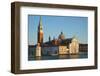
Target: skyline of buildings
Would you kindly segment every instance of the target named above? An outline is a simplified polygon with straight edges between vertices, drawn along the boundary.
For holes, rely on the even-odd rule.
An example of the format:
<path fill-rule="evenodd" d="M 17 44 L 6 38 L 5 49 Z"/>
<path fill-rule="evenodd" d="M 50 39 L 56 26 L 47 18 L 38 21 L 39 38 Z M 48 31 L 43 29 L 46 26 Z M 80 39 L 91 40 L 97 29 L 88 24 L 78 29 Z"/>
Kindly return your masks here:
<path fill-rule="evenodd" d="M 43 29 L 43 33 L 44 33 L 43 37 L 44 37 L 44 39 L 43 38 L 44 42 L 46 42 L 49 41 L 49 38 L 52 40 L 55 38 L 55 39 L 58 39 L 59 33 L 62 32 L 65 38 L 72 38 L 73 37 L 73 35 L 76 35 L 78 39 L 79 38 L 80 42 L 82 42 L 82 43 L 87 43 L 87 35 L 86 32 L 87 32 L 87 25 L 86 25 L 87 23 L 86 23 L 87 22 L 87 18 L 84 17 L 81 18 L 81 17 L 62 17 L 63 16 L 59 17 L 57 16 L 57 17 L 56 16 L 53 16 L 51 17 L 51 16 L 41 16 L 41 19 L 40 16 L 33 16 L 32 15 L 31 16 L 29 15 L 28 20 L 29 22 L 28 22 L 28 27 L 30 28 L 28 30 L 30 31 L 28 33 L 29 36 L 28 37 L 29 37 L 28 43 L 29 42 L 29 45 L 33 45 L 34 44 L 34 45 L 37 44 L 38 39 L 37 36 L 38 34 L 37 34 L 38 29 L 36 27 L 38 27 L 39 28 L 38 25 L 39 25 L 39 21 L 41 25 L 44 25 L 40 27 Z M 68 21 L 66 19 L 66 18 L 68 19 L 69 18 L 71 22 L 71 19 L 72 19 L 72 21 L 75 21 L 71 23 L 75 23 L 76 22 L 76 24 L 74 24 L 72 28 L 74 29 L 76 32 L 74 33 L 74 31 L 71 31 L 72 29 L 69 29 L 71 26 L 68 27 L 65 26 Z M 58 27 L 57 25 L 58 25 L 59 21 L 57 22 L 57 20 L 61 20 L 61 23 L 65 20 L 65 21 L 67 21 L 65 24 L 65 25 L 64 25 L 64 23 L 61 25 L 61 26 Z M 50 26 L 47 26 L 47 22 L 49 21 L 49 23 L 48 24 L 54 24 L 55 26 L 53 26 L 51 25 L 51 27 Z M 79 27 L 79 25 L 78 26 L 76 24 L 78 24 L 78 22 L 77 22 L 80 19 L 81 22 L 79 22 L 80 23 L 80 27 Z M 50 21 L 49 20 L 55 19 L 55 21 L 56 21 L 55 24 L 54 24 L 54 22 Z M 79 29 L 79 32 L 77 32 L 77 30 L 78 28 L 81 28 L 81 29 Z M 81 23 L 85 22 L 83 27 L 82 27 L 83 24 Z M 81 39 L 81 37 L 84 38 L 84 40 Z M 76 26 L 77 29 L 73 28 Z M 48 20 L 47 22 L 45 21 L 46 19 Z M 67 32 L 67 30 L 71 30 Z M 73 34 L 71 35 L 71 33 L 73 32 Z M 84 38 L 84 34 L 86 37 Z M 75 19 L 77 19 L 76 21 Z M 62 25 L 64 25 L 63 27 Z M 62 31 L 61 29 L 63 29 Z M 82 31 L 81 29 L 83 29 Z M 53 32 L 53 34 L 51 34 Z M 36 19 L 36 18 L 38 18 Z M 64 19 L 62 20 L 62 19 Z M 69 25 L 67 24 L 67 25 Z M 35 25 L 37 25 L 35 26 Z M 55 27 L 55 26 L 57 26 Z M 48 29 L 50 29 L 48 30 Z M 86 29 L 84 30 L 84 29 Z M 34 32 L 34 31 L 36 31 Z M 70 33 L 68 34 L 68 33 Z M 80 34 L 80 33 L 82 33 Z M 55 17 L 56 17 L 56 18 Z M 51 18 L 51 19 L 50 18 Z M 82 21 L 83 20 L 83 21 Z M 38 22 L 38 23 L 37 22 Z M 50 22 L 51 22 L 51 23 Z M 37 23 L 37 24 L 36 23 Z M 64 27 L 65 26 L 65 27 Z M 59 29 L 60 29 L 60 30 Z M 83 31 L 84 30 L 84 31 Z M 86 30 L 86 31 L 85 31 Z M 33 32 L 32 32 L 33 31 Z M 80 32 L 81 31 L 81 32 Z M 67 32 L 67 33 L 66 32 Z M 66 34 L 67 34 L 67 35 Z M 83 35 L 82 34 L 83 34 Z M 82 36 L 81 35 L 82 35 Z"/>

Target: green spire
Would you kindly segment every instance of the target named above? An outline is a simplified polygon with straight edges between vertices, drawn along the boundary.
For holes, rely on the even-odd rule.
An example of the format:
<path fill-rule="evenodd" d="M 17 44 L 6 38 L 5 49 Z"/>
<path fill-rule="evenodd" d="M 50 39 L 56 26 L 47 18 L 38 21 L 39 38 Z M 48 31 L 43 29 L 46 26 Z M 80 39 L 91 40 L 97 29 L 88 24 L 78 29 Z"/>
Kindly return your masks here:
<path fill-rule="evenodd" d="M 42 16 L 40 16 L 40 19 L 38 29 L 41 30 L 43 29 L 42 24 Z"/>
<path fill-rule="evenodd" d="M 39 25 L 42 29 L 42 17 L 40 15 L 40 20 Z"/>

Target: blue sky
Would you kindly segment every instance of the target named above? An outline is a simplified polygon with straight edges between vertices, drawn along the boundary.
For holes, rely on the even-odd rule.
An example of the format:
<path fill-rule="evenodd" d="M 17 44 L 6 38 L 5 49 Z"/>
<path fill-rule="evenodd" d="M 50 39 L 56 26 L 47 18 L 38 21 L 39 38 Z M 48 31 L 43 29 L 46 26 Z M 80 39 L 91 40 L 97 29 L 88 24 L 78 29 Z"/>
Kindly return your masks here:
<path fill-rule="evenodd" d="M 44 42 L 48 41 L 48 38 L 50 35 L 52 40 L 54 38 L 52 37 L 58 38 L 58 37 L 61 32 L 61 30 L 64 34 L 66 38 L 73 38 L 71 37 L 76 36 L 80 43 L 87 43 L 88 41 L 88 19 L 87 17 L 83 17 L 67 16 L 42 16 L 42 21 L 44 36 Z M 32 15 L 28 15 L 28 44 L 31 45 L 36 44 L 37 42 L 37 33 L 40 17 L 41 16 Z"/>

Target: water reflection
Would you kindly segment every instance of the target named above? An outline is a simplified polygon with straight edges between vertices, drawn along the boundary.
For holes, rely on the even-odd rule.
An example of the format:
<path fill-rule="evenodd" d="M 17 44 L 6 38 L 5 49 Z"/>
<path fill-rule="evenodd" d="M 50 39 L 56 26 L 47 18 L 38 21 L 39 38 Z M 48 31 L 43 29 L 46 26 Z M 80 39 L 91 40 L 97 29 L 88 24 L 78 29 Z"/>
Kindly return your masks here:
<path fill-rule="evenodd" d="M 43 58 L 40 56 L 37 57 L 36 56 L 34 60 L 41 60 Z"/>
<path fill-rule="evenodd" d="M 59 55 L 59 59 L 62 59 L 69 58 L 69 55 Z"/>
<path fill-rule="evenodd" d="M 72 59 L 77 58 L 79 58 L 79 54 L 74 54 L 70 55 L 71 60 Z"/>
<path fill-rule="evenodd" d="M 47 56 L 49 55 L 37 57 L 35 56 L 36 57 L 32 56 L 29 56 L 28 60 L 30 61 L 33 60 L 49 60 L 62 59 L 75 59 L 84 58 L 88 58 L 88 56 L 87 52 L 81 52 L 78 54 L 72 54 L 68 55 L 70 54 L 66 55 L 57 55 L 49 56 L 51 55 Z"/>
<path fill-rule="evenodd" d="M 30 51 L 28 53 L 28 59 L 29 61 L 38 60 L 49 60 L 62 59 L 75 59 L 84 58 L 88 58 L 88 52 L 79 52 L 79 54 L 74 54 L 60 55 L 51 55 L 53 56 L 49 55 L 43 55 L 39 57 L 36 57 L 35 55 L 35 51 L 34 50 L 36 49 L 32 48 L 29 48 Z"/>

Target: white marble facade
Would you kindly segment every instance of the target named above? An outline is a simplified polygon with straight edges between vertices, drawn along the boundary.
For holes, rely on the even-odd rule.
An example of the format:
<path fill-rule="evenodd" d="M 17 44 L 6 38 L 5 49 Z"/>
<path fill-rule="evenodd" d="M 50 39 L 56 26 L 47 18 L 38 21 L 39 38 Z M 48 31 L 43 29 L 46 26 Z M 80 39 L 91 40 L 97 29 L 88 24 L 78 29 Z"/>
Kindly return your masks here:
<path fill-rule="evenodd" d="M 42 47 L 38 46 L 36 48 L 36 56 L 41 56 L 41 48 Z"/>
<path fill-rule="evenodd" d="M 78 41 L 75 37 L 71 40 L 73 41 L 69 44 L 69 53 L 71 54 L 75 54 L 79 53 L 79 45 Z"/>

